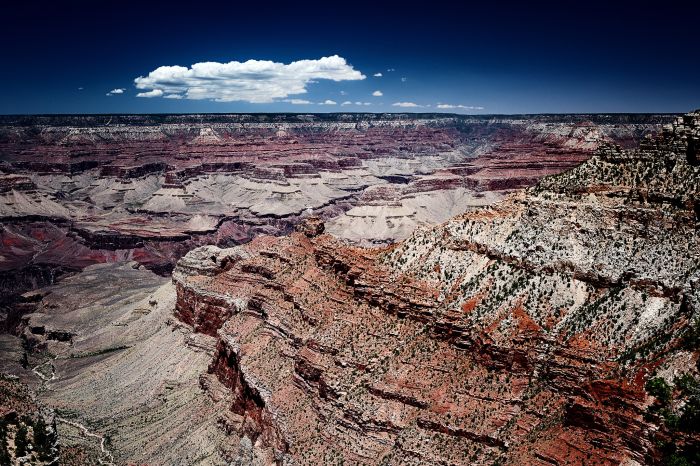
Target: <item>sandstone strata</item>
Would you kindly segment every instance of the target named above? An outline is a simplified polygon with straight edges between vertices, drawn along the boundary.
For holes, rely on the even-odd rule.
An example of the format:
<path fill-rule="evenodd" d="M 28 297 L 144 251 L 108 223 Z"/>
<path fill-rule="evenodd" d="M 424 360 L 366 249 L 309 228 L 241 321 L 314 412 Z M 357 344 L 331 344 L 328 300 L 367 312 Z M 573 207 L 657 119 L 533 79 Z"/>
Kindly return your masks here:
<path fill-rule="evenodd" d="M 474 207 L 438 227 L 420 228 L 405 241 L 381 250 L 348 246 L 310 224 L 288 237 L 261 236 L 246 245 L 223 249 L 211 246 L 188 253 L 175 270 L 177 317 L 198 332 L 217 338 L 217 348 L 201 386 L 212 393 L 229 392 L 228 414 L 221 423 L 228 434 L 253 445 L 256 457 L 282 464 L 647 464 L 697 455 L 698 435 L 689 407 L 696 403 L 697 377 L 700 243 L 697 236 L 700 184 L 697 148 L 700 114 L 694 112 L 679 119 L 656 139 L 646 139 L 639 149 L 625 150 L 606 145 L 580 167 L 545 179 L 527 192 L 513 194 L 497 205 Z M 667 395 L 653 386 L 675 386 Z"/>
<path fill-rule="evenodd" d="M 0 121 L 0 298 L 7 301 L 27 290 L 53 283 L 57 277 L 95 263 L 136 261 L 161 274 L 169 274 L 176 261 L 192 248 L 206 244 L 229 246 L 249 241 L 258 234 L 285 234 L 309 211 L 330 220 L 329 231 L 339 237 L 367 244 L 385 244 L 405 237 L 418 225 L 439 223 L 463 211 L 466 206 L 494 202 L 502 192 L 532 184 L 540 177 L 581 163 L 602 141 L 630 142 L 658 129 L 670 116 L 659 115 L 607 116 L 603 115 L 531 116 L 500 118 L 445 115 L 336 115 L 47 116 L 3 117 Z M 9 316 L 4 324 L 11 328 L 17 319 Z"/>

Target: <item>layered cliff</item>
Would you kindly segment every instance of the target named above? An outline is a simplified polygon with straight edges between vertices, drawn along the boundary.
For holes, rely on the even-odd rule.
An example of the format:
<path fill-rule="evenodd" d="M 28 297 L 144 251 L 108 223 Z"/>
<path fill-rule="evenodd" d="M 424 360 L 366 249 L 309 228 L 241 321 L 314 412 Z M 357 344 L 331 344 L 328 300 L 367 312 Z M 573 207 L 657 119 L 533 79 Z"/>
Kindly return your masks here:
<path fill-rule="evenodd" d="M 335 114 L 319 115 L 10 116 L 0 119 L 0 300 L 55 281 L 55 277 L 97 263 L 134 260 L 161 274 L 169 274 L 176 261 L 192 248 L 206 244 L 229 246 L 248 241 L 259 234 L 286 234 L 308 210 L 329 220 L 329 232 L 355 242 L 384 244 L 406 237 L 416 226 L 439 223 L 463 211 L 466 206 L 493 202 L 510 190 L 533 184 L 539 177 L 572 167 L 588 157 L 593 149 L 605 141 L 628 143 L 657 130 L 669 115 L 582 115 L 500 117 L 468 117 L 452 115 Z"/>
<path fill-rule="evenodd" d="M 698 460 L 698 366 L 700 325 L 699 158 L 700 113 L 691 113 L 675 121 L 656 139 L 645 139 L 637 150 L 605 145 L 577 168 L 543 179 L 536 187 L 509 195 L 497 204 L 471 208 L 440 226 L 420 228 L 404 241 L 385 249 L 364 249 L 347 245 L 324 232 L 319 220 L 308 220 L 300 230 L 286 237 L 261 236 L 245 245 L 226 249 L 210 246 L 193 250 L 180 261 L 173 275 L 177 291 L 176 316 L 195 331 L 218 337 L 217 350 L 200 386 L 213 394 L 228 393 L 229 412 L 220 414 L 220 422 L 233 441 L 251 444 L 257 461 L 290 464 L 635 464 Z"/>

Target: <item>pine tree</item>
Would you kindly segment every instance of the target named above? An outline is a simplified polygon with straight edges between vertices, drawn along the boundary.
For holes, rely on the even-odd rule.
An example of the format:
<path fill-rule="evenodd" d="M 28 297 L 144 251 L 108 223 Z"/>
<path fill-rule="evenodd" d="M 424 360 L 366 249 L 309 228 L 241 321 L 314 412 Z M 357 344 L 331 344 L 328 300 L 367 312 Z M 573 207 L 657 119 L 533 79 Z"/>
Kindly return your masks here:
<path fill-rule="evenodd" d="M 18 429 L 15 437 L 16 453 L 16 457 L 21 457 L 26 455 L 28 451 L 27 449 L 28 445 L 28 440 L 27 436 L 28 432 L 25 424 L 21 424 Z"/>

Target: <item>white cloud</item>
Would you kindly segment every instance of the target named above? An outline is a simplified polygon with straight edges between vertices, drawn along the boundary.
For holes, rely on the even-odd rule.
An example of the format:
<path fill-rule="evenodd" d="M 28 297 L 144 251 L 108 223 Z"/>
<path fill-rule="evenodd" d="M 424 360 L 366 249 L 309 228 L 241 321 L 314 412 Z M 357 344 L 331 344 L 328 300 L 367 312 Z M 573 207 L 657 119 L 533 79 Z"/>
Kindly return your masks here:
<path fill-rule="evenodd" d="M 160 89 L 153 89 L 153 90 L 145 92 L 138 93 L 136 97 L 141 97 L 150 98 L 163 96 L 164 92 Z M 178 94 L 169 94 L 169 98 L 174 98 L 176 99 L 182 95 Z M 177 97 L 174 96 L 179 96 Z"/>
<path fill-rule="evenodd" d="M 401 77 L 401 82 L 406 82 L 407 80 L 407 78 L 405 77 Z"/>
<path fill-rule="evenodd" d="M 394 68 L 391 68 L 387 69 L 387 72 L 394 72 L 395 70 Z"/>
<path fill-rule="evenodd" d="M 383 93 L 379 90 L 377 90 L 372 93 L 372 96 L 379 97 L 383 96 Z"/>
<path fill-rule="evenodd" d="M 284 102 L 287 102 L 296 105 L 305 105 L 312 104 L 312 102 L 308 100 L 302 99 L 285 99 Z"/>
<path fill-rule="evenodd" d="M 351 105 L 353 103 L 350 101 L 345 101 L 341 103 L 341 106 Z"/>
<path fill-rule="evenodd" d="M 177 94 L 170 94 L 162 96 L 167 99 L 173 99 L 178 100 L 183 98 L 181 95 Z M 138 97 L 138 94 L 137 95 Z"/>
<path fill-rule="evenodd" d="M 322 102 L 320 102 L 319 105 L 336 105 L 337 103 L 338 102 L 329 99 Z"/>
<path fill-rule="evenodd" d="M 79 92 L 80 91 L 84 90 L 84 87 L 78 87 Z"/>
<path fill-rule="evenodd" d="M 482 110 L 485 108 L 481 106 L 467 106 L 459 104 L 458 105 L 452 104 L 447 104 L 439 103 L 435 106 L 439 109 L 453 109 L 474 110 Z"/>
<path fill-rule="evenodd" d="M 112 90 L 105 94 L 108 96 L 123 94 L 125 90 L 124 88 L 117 88 Z M 82 90 L 82 88 L 79 88 L 79 90 Z"/>
<path fill-rule="evenodd" d="M 398 107 L 411 108 L 416 108 L 421 107 L 423 106 L 412 102 L 397 102 L 392 104 L 392 106 Z"/>
<path fill-rule="evenodd" d="M 161 95 L 179 95 L 186 99 L 201 100 L 205 99 L 223 102 L 236 101 L 244 101 L 254 103 L 269 103 L 293 95 L 306 93 L 308 84 L 323 79 L 334 81 L 361 80 L 366 78 L 362 73 L 356 70 L 343 58 L 337 55 L 311 60 L 300 60 L 287 64 L 264 60 L 232 61 L 227 63 L 211 62 L 194 63 L 190 68 L 179 66 L 161 66 L 152 71 L 146 76 L 141 76 L 133 80 L 137 89 L 150 91 L 141 94 L 146 94 L 159 91 Z"/>
<path fill-rule="evenodd" d="M 373 76 L 376 77 L 381 77 L 384 75 L 380 72 L 375 73 Z"/>
<path fill-rule="evenodd" d="M 341 90 L 340 93 L 340 95 L 344 95 L 343 96 L 347 95 L 347 92 L 343 90 Z"/>

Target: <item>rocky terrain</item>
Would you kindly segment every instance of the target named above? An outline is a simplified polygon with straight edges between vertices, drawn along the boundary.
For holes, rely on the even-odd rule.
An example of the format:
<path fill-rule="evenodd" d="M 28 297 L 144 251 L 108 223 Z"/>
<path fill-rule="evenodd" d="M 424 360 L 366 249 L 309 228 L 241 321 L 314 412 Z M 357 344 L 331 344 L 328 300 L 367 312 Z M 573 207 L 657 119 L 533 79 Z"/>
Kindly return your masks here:
<path fill-rule="evenodd" d="M 385 244 L 407 237 L 416 226 L 440 223 L 474 205 L 492 204 L 509 191 L 531 185 L 540 177 L 567 169 L 586 159 L 605 140 L 631 146 L 644 135 L 658 130 L 670 115 L 536 115 L 512 117 L 472 117 L 432 114 L 336 114 L 320 115 L 6 116 L 0 118 L 0 302 L 13 302 L 22 292 L 56 282 L 56 278 L 94 264 L 134 260 L 163 275 L 169 274 L 177 260 L 194 247 L 207 244 L 227 246 L 243 243 L 260 234 L 287 234 L 304 214 L 312 213 L 328 220 L 328 231 L 339 237 L 362 245 Z M 12 329 L 19 322 L 16 313 L 4 310 L 3 327 Z"/>
<path fill-rule="evenodd" d="M 698 462 L 700 314 L 698 218 L 700 214 L 700 113 L 674 119 L 653 115 L 480 117 L 375 115 L 5 117 L 1 132 L 2 285 L 6 304 L 13 300 L 4 323 L 19 335 L 0 334 L 0 382 L 1 450 L 10 460 L 68 464 L 693 464 Z M 28 447 L 17 452 L 18 434 Z"/>
<path fill-rule="evenodd" d="M 385 249 L 364 249 L 346 245 L 324 231 L 322 220 L 310 219 L 288 237 L 260 236 L 244 246 L 223 249 L 211 245 L 187 253 L 172 275 L 177 289 L 176 316 L 196 332 L 218 338 L 215 354 L 200 384 L 218 400 L 224 391 L 229 410 L 219 415 L 220 425 L 243 445 L 254 445 L 251 454 L 260 464 L 696 464 L 700 458 L 700 378 L 698 374 L 700 331 L 700 244 L 697 231 L 700 218 L 700 112 L 681 117 L 657 139 L 645 139 L 638 150 L 604 146 L 582 165 L 487 207 L 475 207 L 439 226 L 419 229 L 404 241 Z"/>

